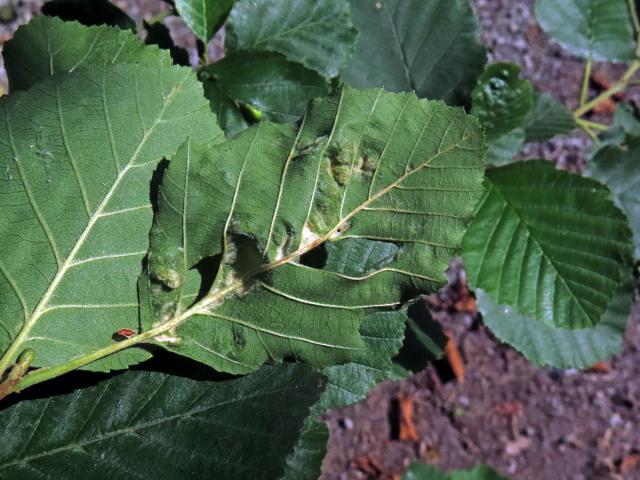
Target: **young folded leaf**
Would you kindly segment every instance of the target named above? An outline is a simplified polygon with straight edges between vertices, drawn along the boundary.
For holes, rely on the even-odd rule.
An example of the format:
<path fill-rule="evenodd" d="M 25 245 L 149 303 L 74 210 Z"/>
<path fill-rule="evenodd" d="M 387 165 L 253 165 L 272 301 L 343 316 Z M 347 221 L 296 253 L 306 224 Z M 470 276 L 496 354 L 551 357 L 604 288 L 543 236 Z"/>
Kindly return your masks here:
<path fill-rule="evenodd" d="M 487 141 L 492 143 L 514 130 L 523 127 L 524 120 L 532 108 L 534 100 L 534 91 L 530 80 L 520 79 L 520 67 L 514 64 L 506 63 L 497 63 L 489 66 L 482 75 L 472 93 L 472 106 L 471 113 L 479 119 L 486 132 Z"/>
<path fill-rule="evenodd" d="M 171 156 L 189 134 L 205 142 L 221 136 L 198 81 L 189 69 L 125 64 L 107 68 L 91 66 L 35 84 L 26 92 L 19 92 L 0 99 L 0 239 L 4 247 L 0 252 L 0 372 L 4 372 L 21 351 L 31 347 L 36 353 L 35 366 L 50 366 L 113 344 L 112 334 L 120 328 L 138 329 L 138 302 L 135 286 L 148 245 L 147 232 L 152 220 L 149 185 L 154 169 L 163 156 Z M 124 367 L 148 357 L 145 352 L 133 350 L 90 365 L 92 369 L 103 370 Z M 144 97 L 137 87 L 144 81 Z"/>
<path fill-rule="evenodd" d="M 558 170 L 552 164 L 542 161 L 527 161 L 489 170 L 486 179 L 487 191 L 464 238 L 463 255 L 470 281 L 475 288 L 483 288 L 496 304 L 512 306 L 516 312 L 536 319 L 554 327 L 569 328 L 583 328 L 596 326 L 624 280 L 622 273 L 632 265 L 632 242 L 628 220 L 610 199 L 610 190 L 596 181 Z"/>
<path fill-rule="evenodd" d="M 439 102 L 419 100 L 412 94 L 390 94 L 380 89 L 361 91 L 345 88 L 338 96 L 316 100 L 298 128 L 264 122 L 213 148 L 187 142 L 170 164 L 160 189 L 159 208 L 152 227 L 148 278 L 141 279 L 144 327 L 172 333 L 161 344 L 224 371 L 247 374 L 269 359 L 294 357 L 319 366 L 348 362 L 364 347 L 358 331 L 365 309 L 395 307 L 420 291 L 433 291 L 442 284 L 448 260 L 457 252 L 466 225 L 482 192 L 484 144 L 476 119 Z M 299 259 L 328 241 L 340 241 L 349 238 L 366 238 L 394 243 L 398 252 L 364 272 L 351 275 L 309 267 Z"/>

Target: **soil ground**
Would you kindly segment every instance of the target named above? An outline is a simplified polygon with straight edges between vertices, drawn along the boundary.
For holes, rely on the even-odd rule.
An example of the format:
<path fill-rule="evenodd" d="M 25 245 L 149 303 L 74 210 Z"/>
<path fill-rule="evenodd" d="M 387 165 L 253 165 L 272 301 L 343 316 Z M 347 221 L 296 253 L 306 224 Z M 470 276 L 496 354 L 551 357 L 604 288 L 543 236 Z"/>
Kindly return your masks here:
<path fill-rule="evenodd" d="M 636 304 L 626 335 L 624 352 L 597 371 L 579 372 L 534 367 L 512 349 L 499 343 L 476 317 L 441 307 L 459 294 L 460 264 L 455 264 L 452 272 L 453 282 L 432 303 L 435 318 L 451 331 L 460 348 L 466 371 L 464 384 L 442 373 L 442 364 L 430 367 L 402 382 L 386 382 L 378 387 L 360 404 L 332 412 L 325 418 L 332 432 L 328 453 L 323 466 L 323 480 L 396 479 L 415 458 L 447 469 L 467 468 L 478 463 L 487 463 L 514 480 L 561 480 L 640 479 L 640 383 L 637 378 L 640 361 L 640 303 Z M 534 0 L 473 0 L 483 28 L 483 40 L 488 47 L 492 61 L 511 61 L 523 66 L 523 76 L 532 80 L 538 90 L 549 93 L 572 108 L 576 106 L 584 64 L 549 41 L 536 23 L 533 13 Z M 528 146 L 523 154 L 525 158 L 540 157 L 552 160 L 561 168 L 577 171 L 583 168 L 590 141 L 585 135 L 577 135 Z M 7 41 L 17 24 L 26 22 L 42 2 L 38 0 L 0 0 L 0 42 Z M 416 432 L 415 440 L 397 440 L 395 410 L 399 401 L 412 406 Z M 136 18 L 155 14 L 164 6 L 159 0 L 117 0 Z M 617 78 L 622 67 L 596 65 L 594 70 L 602 83 Z M 168 19 L 174 33 L 180 35 L 184 46 L 192 47 L 193 41 L 177 19 Z M 633 91 L 627 98 L 637 103 L 640 96 Z M 0 85 L 6 87 L 6 79 L 0 70 Z M 214 50 L 221 54 L 221 44 L 218 38 Z M 11 5 L 11 15 L 1 9 Z"/>

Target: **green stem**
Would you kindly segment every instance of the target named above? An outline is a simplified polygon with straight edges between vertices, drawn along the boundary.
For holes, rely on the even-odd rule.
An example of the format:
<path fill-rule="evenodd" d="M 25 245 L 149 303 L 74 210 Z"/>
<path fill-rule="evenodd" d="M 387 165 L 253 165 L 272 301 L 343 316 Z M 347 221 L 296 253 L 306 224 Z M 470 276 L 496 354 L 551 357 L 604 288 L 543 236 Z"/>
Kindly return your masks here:
<path fill-rule="evenodd" d="M 589 122 L 583 119 L 576 119 L 576 123 L 580 129 L 581 128 L 593 141 L 598 141 L 598 139 L 597 134 L 593 132 L 591 122 Z"/>
<path fill-rule="evenodd" d="M 592 131 L 589 127 L 585 126 L 581 126 L 582 130 L 595 142 L 598 142 L 598 139 L 597 134 Z"/>
<path fill-rule="evenodd" d="M 62 364 L 35 370 L 22 378 L 15 387 L 14 391 L 20 391 L 28 387 L 56 377 L 82 367 L 88 364 L 129 347 L 151 340 L 155 337 L 166 331 L 164 325 L 128 339 L 79 357 Z"/>
<path fill-rule="evenodd" d="M 211 63 L 210 56 L 209 44 L 208 42 L 204 42 L 204 51 L 203 55 L 202 64 L 205 66 L 210 64 Z"/>
<path fill-rule="evenodd" d="M 586 62 L 581 92 L 580 94 L 579 105 L 582 106 L 586 103 L 588 98 L 590 78 L 591 78 L 592 62 L 591 57 Z"/>
<path fill-rule="evenodd" d="M 579 119 L 584 115 L 592 110 L 605 100 L 625 90 L 627 86 L 631 83 L 633 75 L 640 69 L 640 60 L 635 60 L 629 67 L 621 79 L 615 84 L 590 101 L 581 106 L 574 111 L 574 118 Z"/>
<path fill-rule="evenodd" d="M 580 124 L 583 124 L 590 128 L 595 130 L 606 131 L 609 127 L 610 126 L 600 123 L 591 121 L 584 119 L 580 119 L 576 122 L 580 125 Z"/>

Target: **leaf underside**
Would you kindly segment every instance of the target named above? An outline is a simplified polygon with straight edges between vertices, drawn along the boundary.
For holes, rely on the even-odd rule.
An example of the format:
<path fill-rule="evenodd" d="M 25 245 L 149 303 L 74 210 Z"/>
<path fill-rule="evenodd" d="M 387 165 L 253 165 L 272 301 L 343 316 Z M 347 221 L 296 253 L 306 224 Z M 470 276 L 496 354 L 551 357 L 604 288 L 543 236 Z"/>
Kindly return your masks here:
<path fill-rule="evenodd" d="M 113 343 L 112 334 L 120 328 L 138 328 L 138 302 L 135 285 L 148 244 L 146 231 L 152 219 L 149 191 L 150 180 L 158 161 L 172 154 L 188 135 L 194 135 L 204 143 L 220 136 L 196 78 L 188 69 L 124 64 L 107 68 L 91 66 L 35 84 L 26 92 L 20 92 L 0 100 L 0 172 L 0 193 L 3 213 L 0 219 L 0 237 L 3 244 L 12 246 L 0 252 L 0 350 L 5 351 L 11 344 L 13 359 L 23 348 L 32 347 L 37 351 L 36 366 L 45 366 L 66 361 L 74 357 Z M 130 350 L 88 367 L 100 370 L 119 368 L 148 356 L 144 351 Z"/>
<path fill-rule="evenodd" d="M 621 283 L 621 271 L 631 265 L 631 239 L 627 219 L 609 198 L 610 192 L 606 187 L 592 180 L 557 170 L 550 164 L 542 161 L 528 161 L 490 170 L 487 174 L 487 192 L 464 238 L 463 254 L 470 281 L 476 288 L 481 288 L 498 304 L 512 306 L 517 313 L 530 316 L 551 326 L 567 328 L 582 328 L 596 326 Z"/>
<path fill-rule="evenodd" d="M 418 292 L 433 291 L 443 283 L 447 261 L 456 253 L 467 222 L 482 192 L 483 154 L 482 134 L 474 119 L 439 102 L 420 101 L 412 94 L 391 94 L 378 89 L 359 92 L 346 87 L 338 96 L 315 101 L 299 128 L 263 122 L 214 148 L 186 143 L 168 167 L 160 192 L 159 207 L 151 233 L 148 279 L 141 280 L 141 292 L 145 301 L 144 326 L 179 318 L 178 342 L 169 348 L 224 371 L 247 374 L 268 360 L 292 357 L 320 366 L 351 361 L 364 348 L 359 332 L 365 309 L 394 308 Z M 393 243 L 397 252 L 364 272 L 350 272 L 354 276 L 319 269 L 300 263 L 300 257 L 326 241 L 344 241 L 363 238 Z M 205 262 L 215 264 L 207 272 L 215 278 L 207 294 L 192 310 L 187 310 L 202 291 L 198 268 Z"/>

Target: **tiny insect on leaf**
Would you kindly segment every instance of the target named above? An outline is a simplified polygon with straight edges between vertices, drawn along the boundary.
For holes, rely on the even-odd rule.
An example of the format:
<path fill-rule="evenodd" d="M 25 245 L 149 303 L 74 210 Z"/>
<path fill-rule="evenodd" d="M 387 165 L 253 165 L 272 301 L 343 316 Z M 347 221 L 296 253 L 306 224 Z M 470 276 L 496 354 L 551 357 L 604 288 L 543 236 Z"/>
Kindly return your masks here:
<path fill-rule="evenodd" d="M 136 335 L 136 332 L 131 329 L 127 328 L 123 328 L 118 330 L 115 335 L 118 339 L 122 339 L 131 338 Z"/>

